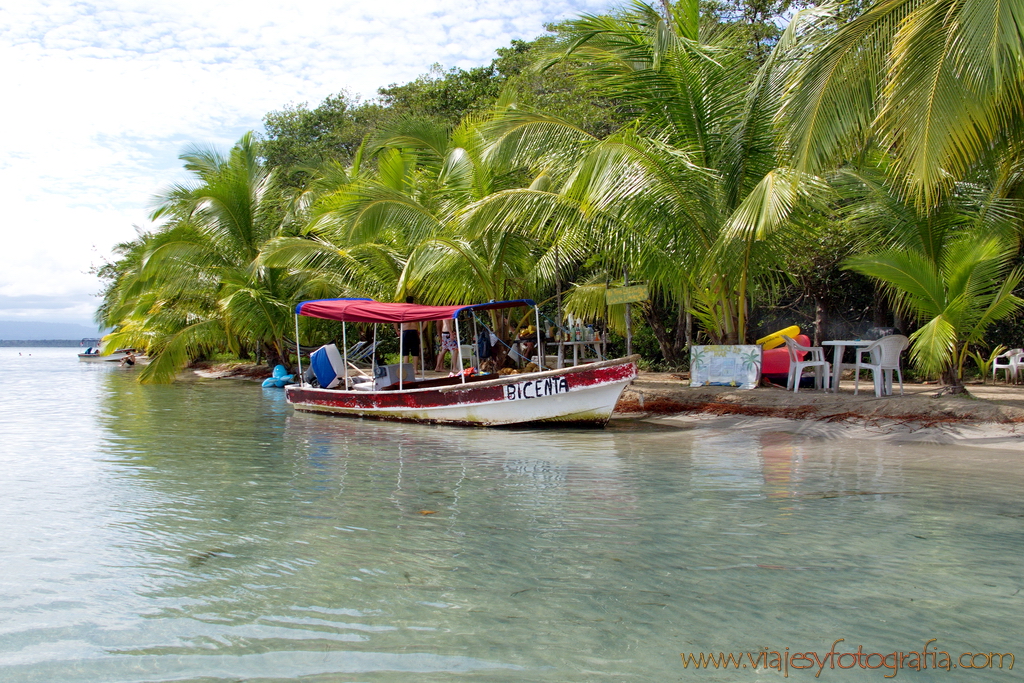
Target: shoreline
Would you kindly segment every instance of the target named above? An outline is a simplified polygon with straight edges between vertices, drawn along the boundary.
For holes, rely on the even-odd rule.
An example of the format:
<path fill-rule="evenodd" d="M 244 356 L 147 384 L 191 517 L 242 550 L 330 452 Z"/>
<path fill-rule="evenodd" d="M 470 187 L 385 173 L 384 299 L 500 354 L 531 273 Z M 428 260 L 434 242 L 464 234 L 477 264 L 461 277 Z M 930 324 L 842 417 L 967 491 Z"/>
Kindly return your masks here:
<path fill-rule="evenodd" d="M 897 444 L 952 445 L 1024 451 L 1024 386 L 975 384 L 967 386 L 970 396 L 936 396 L 941 387 L 935 384 L 904 384 L 904 394 L 875 398 L 872 384 L 861 382 L 861 394 L 854 395 L 853 381 L 841 381 L 838 395 L 804 388 L 797 394 L 775 386 L 744 390 L 727 387 L 707 387 L 691 388 L 681 375 L 669 373 L 642 373 L 623 393 L 612 419 L 631 419 L 640 423 L 682 429 L 740 430 L 750 433 L 781 432 L 832 440 L 855 439 Z"/>
<path fill-rule="evenodd" d="M 908 444 L 993 449 L 1024 453 L 1024 424 L 1013 424 L 964 422 L 922 426 L 880 418 L 876 420 L 859 422 L 827 422 L 819 420 L 756 416 L 681 413 L 672 415 L 654 416 L 643 414 L 613 414 L 612 422 L 626 421 L 658 427 L 684 430 L 741 431 L 747 434 L 757 435 L 783 433 L 829 441 L 857 440 L 896 445 Z"/>
<path fill-rule="evenodd" d="M 731 387 L 706 387 L 691 388 L 681 375 L 668 373 L 642 373 L 623 393 L 616 410 L 620 412 L 646 413 L 652 415 L 687 414 L 732 415 L 832 422 L 871 422 L 882 420 L 924 426 L 967 423 L 1024 424 L 1024 386 L 973 384 L 967 387 L 969 395 L 936 395 L 942 387 L 935 384 L 904 384 L 904 395 L 884 396 L 876 399 L 870 383 L 861 382 L 860 395 L 854 395 L 854 383 L 848 380 L 841 381 L 838 394 L 802 388 L 798 394 L 773 385 L 744 390 Z"/>
<path fill-rule="evenodd" d="M 784 432 L 830 439 L 856 438 L 892 442 L 976 446 L 996 448 L 1024 449 L 1024 386 L 969 384 L 970 396 L 936 396 L 939 385 L 904 384 L 905 395 L 875 398 L 871 384 L 862 382 L 860 395 L 854 396 L 852 381 L 841 381 L 838 395 L 803 388 L 798 394 L 775 386 L 744 390 L 728 387 L 691 387 L 681 374 L 642 372 L 623 393 L 612 416 L 613 422 L 629 422 L 681 429 L 739 429 L 756 432 Z M 258 382 L 271 375 L 267 366 L 251 364 L 208 364 L 192 368 L 193 375 L 206 379 L 234 379 Z"/>

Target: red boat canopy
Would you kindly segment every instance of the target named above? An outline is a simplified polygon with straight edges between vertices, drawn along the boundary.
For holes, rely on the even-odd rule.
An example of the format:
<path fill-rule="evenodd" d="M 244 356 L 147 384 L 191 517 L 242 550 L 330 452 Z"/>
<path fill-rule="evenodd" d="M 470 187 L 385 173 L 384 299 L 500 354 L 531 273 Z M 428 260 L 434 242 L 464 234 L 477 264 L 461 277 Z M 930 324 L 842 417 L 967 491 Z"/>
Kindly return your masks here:
<path fill-rule="evenodd" d="M 366 299 L 326 299 L 301 302 L 295 308 L 297 314 L 312 317 L 345 322 L 395 323 L 455 319 L 462 311 L 498 309 L 537 305 L 530 299 L 484 303 L 465 306 L 431 306 L 403 303 L 384 303 Z"/>

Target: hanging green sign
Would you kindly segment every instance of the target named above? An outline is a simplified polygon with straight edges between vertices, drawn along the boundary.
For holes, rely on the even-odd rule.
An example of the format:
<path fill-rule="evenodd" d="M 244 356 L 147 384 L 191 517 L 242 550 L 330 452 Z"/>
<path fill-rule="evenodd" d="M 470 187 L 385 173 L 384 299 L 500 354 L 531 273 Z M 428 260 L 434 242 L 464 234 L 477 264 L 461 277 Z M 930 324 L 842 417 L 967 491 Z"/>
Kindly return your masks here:
<path fill-rule="evenodd" d="M 647 285 L 637 285 L 624 287 L 610 288 L 606 290 L 606 303 L 609 305 L 614 305 L 638 302 L 647 300 L 649 296 Z"/>

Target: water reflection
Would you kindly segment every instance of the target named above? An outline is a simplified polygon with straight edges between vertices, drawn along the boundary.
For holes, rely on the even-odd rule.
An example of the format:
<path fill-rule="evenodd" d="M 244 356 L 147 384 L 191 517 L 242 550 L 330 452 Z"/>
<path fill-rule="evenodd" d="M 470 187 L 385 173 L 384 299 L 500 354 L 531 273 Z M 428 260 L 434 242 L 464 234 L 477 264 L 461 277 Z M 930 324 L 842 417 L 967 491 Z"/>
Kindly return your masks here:
<path fill-rule="evenodd" d="M 759 649 L 763 646 L 822 649 L 841 636 L 870 648 L 907 649 L 938 636 L 946 649 L 980 647 L 1024 652 L 1015 628 L 1021 605 L 1022 469 L 1017 457 L 826 441 L 792 434 L 613 426 L 605 431 L 475 430 L 369 422 L 290 412 L 279 393 L 236 382 L 191 382 L 170 387 L 140 387 L 126 374 L 71 366 L 54 378 L 73 400 L 36 399 L 26 408 L 8 399 L 0 418 L 13 427 L 1 455 L 8 477 L 0 481 L 0 542 L 6 564 L 0 592 L 0 677 L 18 681 L 289 680 L 303 675 L 319 680 L 446 681 L 456 676 L 497 681 L 677 680 L 682 676 L 679 651 Z M 44 405 L 64 435 L 26 426 Z M 844 680 L 868 680 L 868 672 L 844 672 Z M 971 680 L 997 680 L 999 675 L 975 671 Z"/>

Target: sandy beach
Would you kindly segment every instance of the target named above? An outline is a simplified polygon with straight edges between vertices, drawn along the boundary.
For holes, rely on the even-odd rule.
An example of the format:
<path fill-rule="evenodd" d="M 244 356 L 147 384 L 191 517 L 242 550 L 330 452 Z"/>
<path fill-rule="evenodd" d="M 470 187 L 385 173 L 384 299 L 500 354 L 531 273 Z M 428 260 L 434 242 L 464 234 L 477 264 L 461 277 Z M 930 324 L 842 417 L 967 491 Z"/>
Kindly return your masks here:
<path fill-rule="evenodd" d="M 643 373 L 624 393 L 617 407 L 615 419 L 630 419 L 681 429 L 712 428 L 764 432 L 784 432 L 833 439 L 863 439 L 902 443 L 959 445 L 1024 451 L 1024 386 L 999 384 L 971 384 L 967 396 L 936 396 L 941 387 L 934 384 L 904 384 L 904 394 L 875 398 L 870 382 L 861 382 L 859 395 L 854 395 L 853 381 L 841 381 L 839 394 L 803 389 L 796 393 L 775 386 L 744 390 L 727 387 L 690 388 L 684 376 L 670 373 Z"/>

